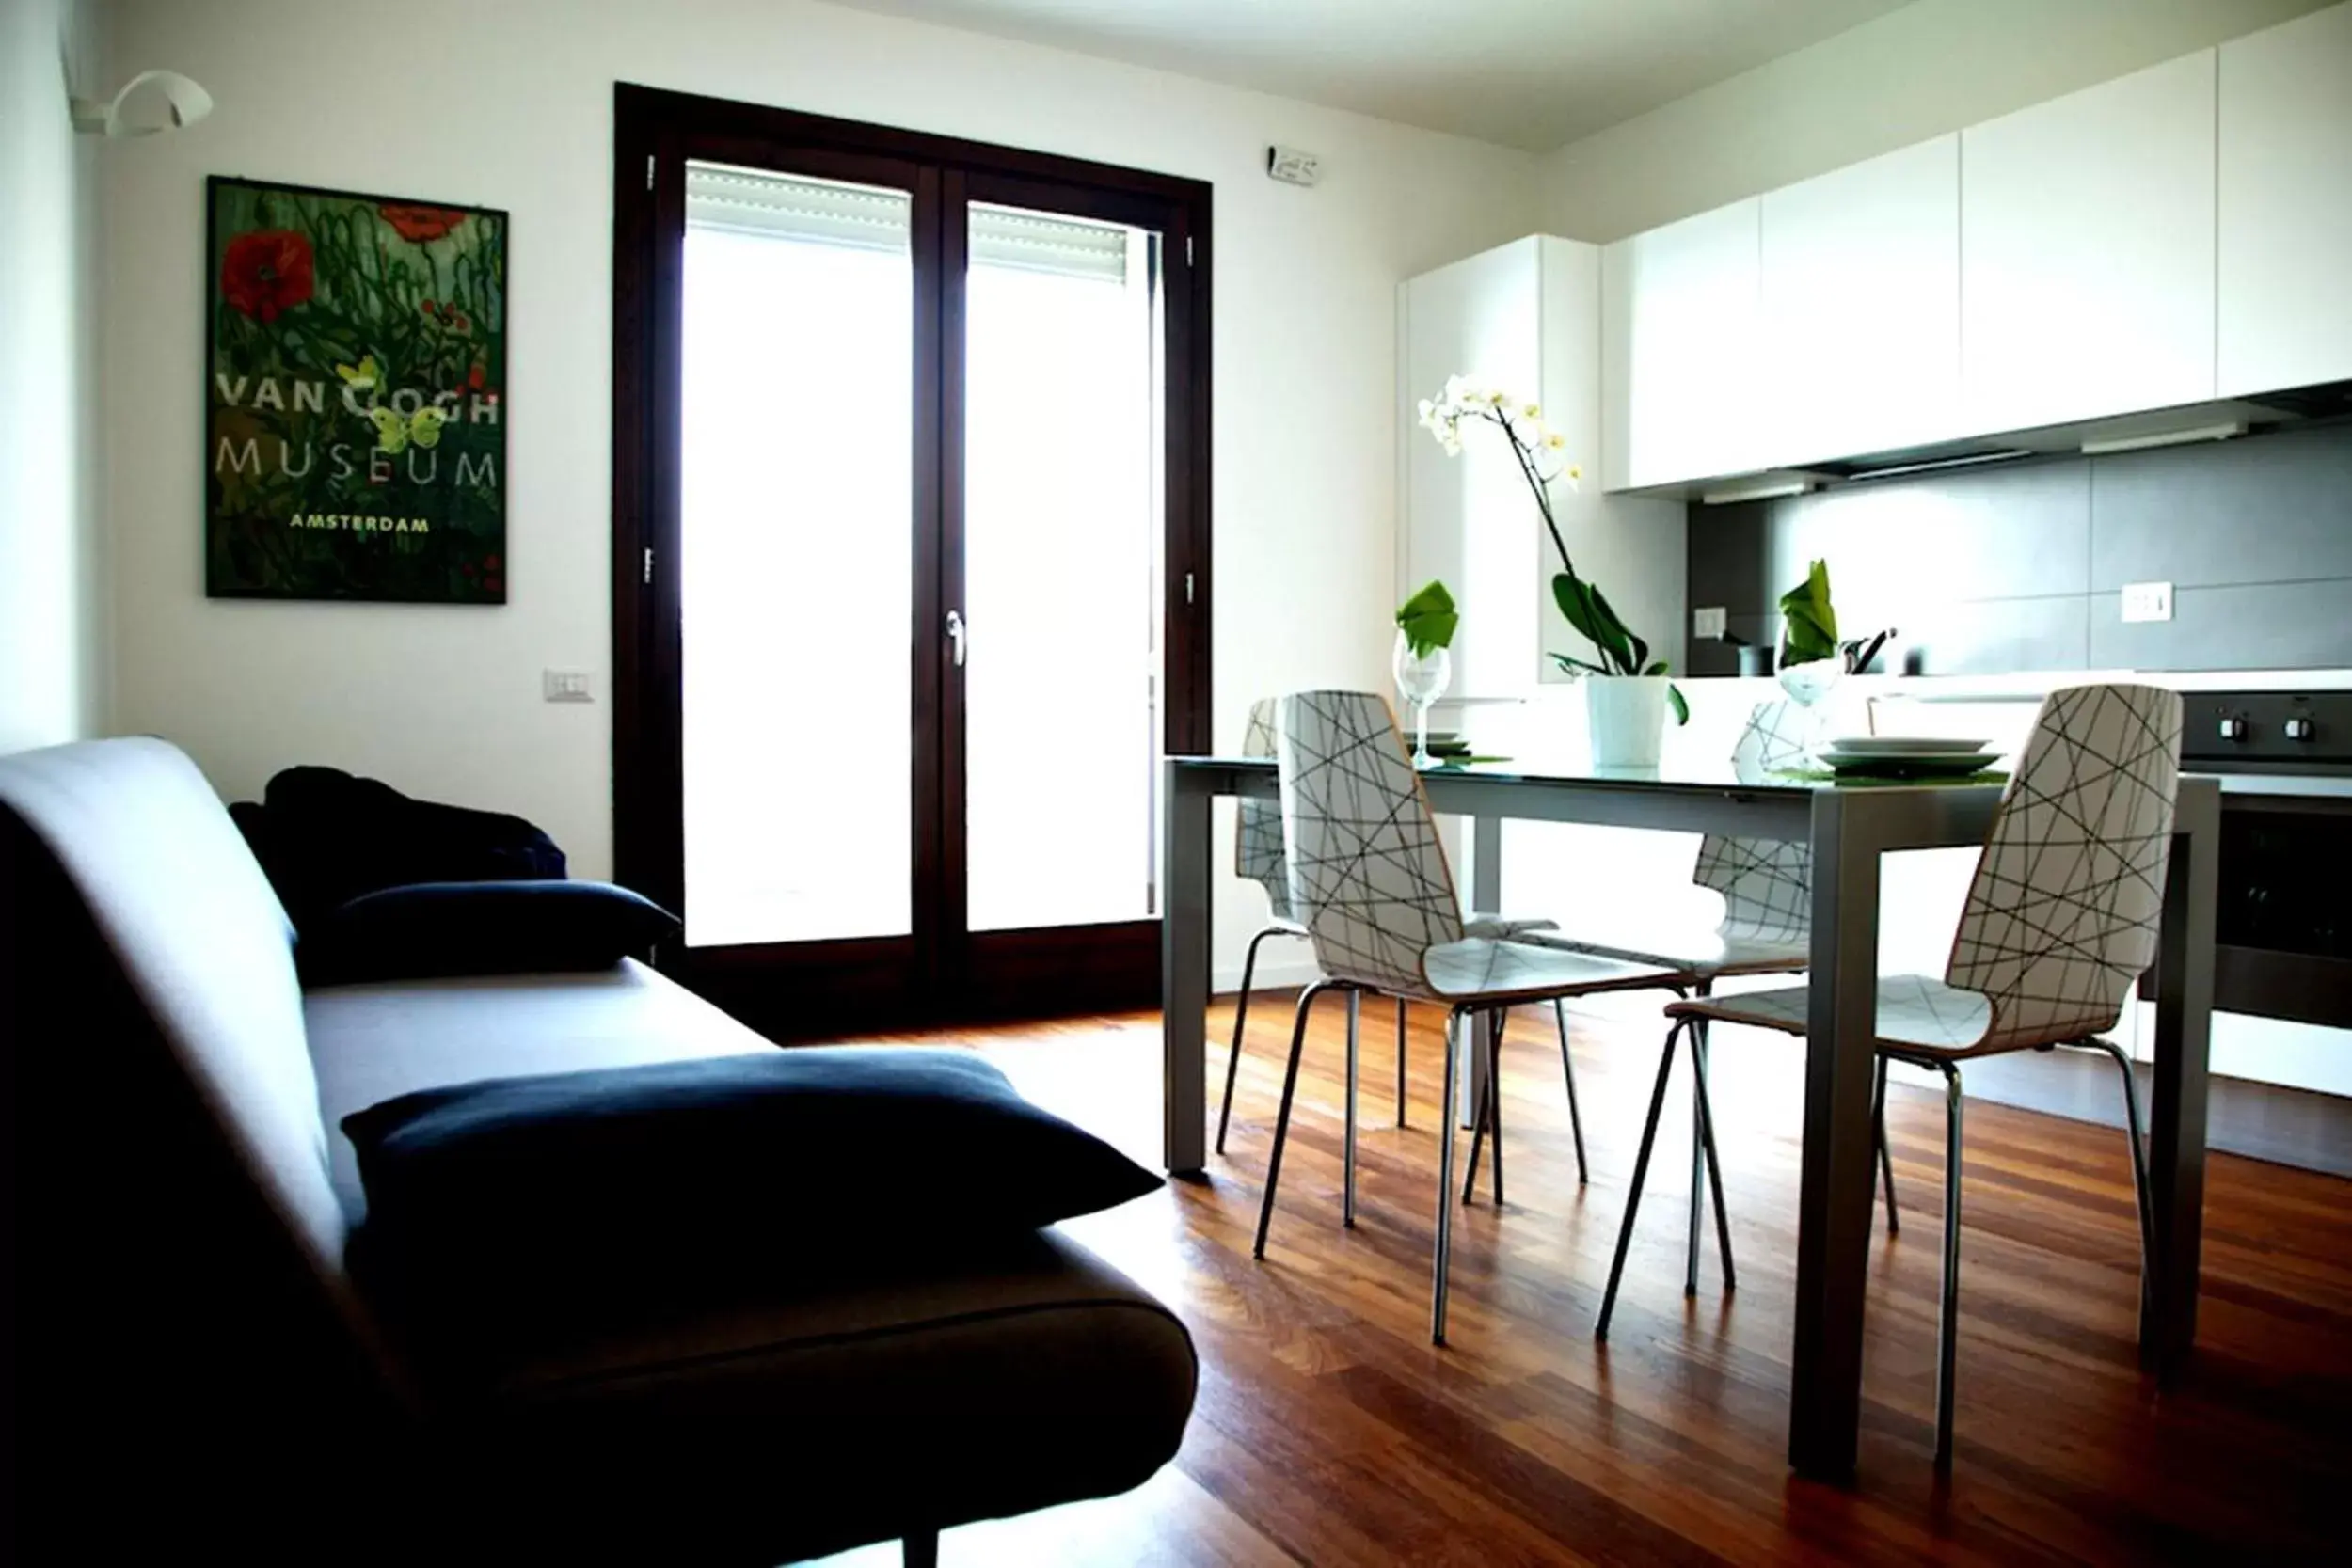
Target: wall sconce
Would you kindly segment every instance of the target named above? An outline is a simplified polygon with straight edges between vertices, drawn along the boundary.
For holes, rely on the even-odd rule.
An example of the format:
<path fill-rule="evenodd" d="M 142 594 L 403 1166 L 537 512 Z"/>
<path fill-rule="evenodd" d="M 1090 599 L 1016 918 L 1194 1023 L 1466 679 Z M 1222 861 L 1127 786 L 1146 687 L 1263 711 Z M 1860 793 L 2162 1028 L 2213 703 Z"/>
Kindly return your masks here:
<path fill-rule="evenodd" d="M 199 83 L 181 73 L 151 69 L 136 75 L 107 103 L 77 98 L 72 100 L 72 125 L 76 132 L 103 135 L 111 138 L 135 137 L 190 126 L 211 113 L 215 102 Z"/>

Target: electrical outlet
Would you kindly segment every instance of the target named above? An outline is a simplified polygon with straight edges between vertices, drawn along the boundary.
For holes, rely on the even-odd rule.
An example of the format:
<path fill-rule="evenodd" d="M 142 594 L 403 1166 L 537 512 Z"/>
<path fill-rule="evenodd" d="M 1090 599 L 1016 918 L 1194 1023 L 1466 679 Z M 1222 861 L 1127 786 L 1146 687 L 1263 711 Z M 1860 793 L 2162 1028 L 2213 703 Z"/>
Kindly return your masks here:
<path fill-rule="evenodd" d="M 1692 637 L 1700 641 L 1721 641 L 1727 633 L 1727 612 L 1725 607 L 1708 607 L 1694 610 L 1692 617 Z"/>
<path fill-rule="evenodd" d="M 2169 582 L 2126 583 L 2122 591 L 2122 620 L 2126 623 L 2169 622 L 2173 617 L 2173 585 Z"/>
<path fill-rule="evenodd" d="M 543 670 L 543 700 L 548 703 L 568 703 L 584 704 L 593 702 L 587 672 Z"/>

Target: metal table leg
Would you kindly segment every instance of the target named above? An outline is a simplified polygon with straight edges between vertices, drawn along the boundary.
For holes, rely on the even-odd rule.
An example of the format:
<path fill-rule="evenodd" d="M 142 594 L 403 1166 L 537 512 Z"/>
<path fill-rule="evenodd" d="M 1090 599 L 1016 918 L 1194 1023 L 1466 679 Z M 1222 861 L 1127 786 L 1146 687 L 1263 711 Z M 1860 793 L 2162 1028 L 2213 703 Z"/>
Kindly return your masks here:
<path fill-rule="evenodd" d="M 1210 840 L 1212 785 L 1199 774 L 1168 764 L 1164 773 L 1162 847 L 1162 959 L 1164 1163 L 1172 1175 L 1194 1176 L 1203 1171 L 1206 1155 L 1205 1016 L 1210 990 Z"/>
<path fill-rule="evenodd" d="M 1887 842 L 1883 821 L 1913 793 L 1822 790 L 1813 800 L 1814 905 L 1788 1457 L 1793 1468 L 1811 1479 L 1843 1481 L 1853 1472 L 1859 1424 L 1864 1307 L 1876 1160 L 1871 1130 L 1881 854 Z"/>
<path fill-rule="evenodd" d="M 1471 841 L 1471 912 L 1502 913 L 1502 819 L 1486 816 L 1470 819 Z M 1472 1026 L 1476 1031 L 1456 1110 L 1459 1126 L 1473 1126 L 1484 1093 L 1488 1070 L 1497 1043 L 1497 1014 L 1486 1012 L 1477 1015 Z"/>
<path fill-rule="evenodd" d="M 2156 971 L 2155 1046 L 2150 1107 L 2148 1173 L 2153 1238 L 2140 1326 L 2141 1360 L 2162 1377 L 2179 1371 L 2195 1341 L 2201 1264 L 2219 821 L 2219 790 L 2211 779 L 2183 778 L 2177 801 L 2175 833 L 2166 883 Z"/>

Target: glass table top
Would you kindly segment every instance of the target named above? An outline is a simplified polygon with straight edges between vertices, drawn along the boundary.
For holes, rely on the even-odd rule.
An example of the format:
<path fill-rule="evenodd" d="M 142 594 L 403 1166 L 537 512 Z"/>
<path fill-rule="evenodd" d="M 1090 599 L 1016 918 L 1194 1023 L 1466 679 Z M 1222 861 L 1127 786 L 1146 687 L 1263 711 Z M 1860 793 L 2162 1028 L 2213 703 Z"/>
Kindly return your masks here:
<path fill-rule="evenodd" d="M 1835 788 L 1970 788 L 1996 790 L 2006 784 L 2005 757 L 1994 755 L 1988 760 L 1993 772 L 1944 778 L 1892 778 L 1877 774 L 1839 777 L 1823 770 L 1764 769 L 1737 766 L 1728 759 L 1713 762 L 1670 757 L 1653 768 L 1601 768 L 1575 755 L 1435 766 L 1420 770 L 1424 781 L 1470 780 L 1513 783 L 1617 786 L 1629 790 L 1690 790 L 1801 795 Z M 1220 756 L 1177 756 L 1168 760 L 1177 765 L 1274 773 L 1277 765 L 1271 757 Z"/>

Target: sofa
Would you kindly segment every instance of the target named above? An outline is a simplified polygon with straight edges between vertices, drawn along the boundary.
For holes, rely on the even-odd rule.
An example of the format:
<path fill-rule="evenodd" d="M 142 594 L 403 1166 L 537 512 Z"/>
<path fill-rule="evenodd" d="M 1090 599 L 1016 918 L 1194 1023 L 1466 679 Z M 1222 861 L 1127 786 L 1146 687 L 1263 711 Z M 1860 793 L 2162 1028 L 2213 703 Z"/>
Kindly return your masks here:
<path fill-rule="evenodd" d="M 1137 1286 L 1052 1230 L 839 1266 L 814 1257 L 759 1285 L 638 1290 L 626 1301 L 570 1299 L 485 1343 L 424 1346 L 397 1333 L 346 1255 L 367 1206 L 341 1117 L 406 1090 L 485 1078 L 758 1052 L 769 1043 L 647 967 L 300 989 L 287 915 L 217 797 L 190 759 L 162 740 L 121 738 L 0 756 L 0 1044 L 8 1117 L 8 1513 L 20 1560 L 106 1560 L 195 1546 L 239 1560 L 784 1562 L 875 1541 L 904 1540 L 910 1562 L 928 1560 L 941 1528 L 1133 1488 L 1173 1456 L 1190 1413 L 1198 1367 L 1183 1323 Z M 846 1169 L 822 1201 L 857 1202 L 857 1171 Z"/>

